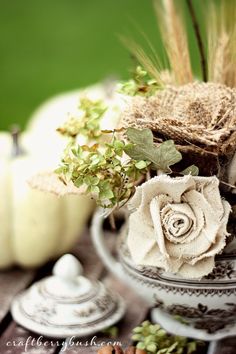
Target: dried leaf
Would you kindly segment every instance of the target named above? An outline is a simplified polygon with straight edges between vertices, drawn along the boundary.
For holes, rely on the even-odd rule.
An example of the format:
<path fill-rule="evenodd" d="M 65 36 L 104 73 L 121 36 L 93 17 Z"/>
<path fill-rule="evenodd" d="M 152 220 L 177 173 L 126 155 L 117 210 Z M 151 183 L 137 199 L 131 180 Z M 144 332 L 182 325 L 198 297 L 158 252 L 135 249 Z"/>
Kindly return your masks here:
<path fill-rule="evenodd" d="M 192 165 L 188 167 L 182 171 L 181 170 L 181 174 L 185 175 L 189 175 L 189 174 L 193 176 L 198 176 L 199 174 L 199 169 L 196 165 Z"/>
<path fill-rule="evenodd" d="M 153 161 L 157 168 L 165 172 L 171 171 L 170 170 L 170 166 L 175 164 L 179 162 L 182 158 L 182 157 L 181 153 L 177 150 L 173 140 L 168 140 L 164 142 L 159 146 L 160 147 L 155 148 L 154 155 L 154 161 Z"/>
<path fill-rule="evenodd" d="M 127 136 L 131 143 L 136 145 L 126 145 L 125 151 L 130 157 L 136 160 L 144 160 L 152 162 L 154 170 L 155 168 L 164 172 L 170 172 L 170 166 L 178 162 L 182 159 L 182 155 L 176 148 L 173 140 L 169 140 L 164 142 L 157 147 L 153 142 L 153 135 L 150 129 L 146 129 L 140 130 L 133 128 L 127 128 Z"/>
<path fill-rule="evenodd" d="M 150 129 L 146 129 L 140 130 L 133 128 L 128 128 L 127 131 L 127 136 L 130 142 L 138 145 L 141 146 L 141 145 L 148 146 L 148 145 L 153 146 L 153 135 L 151 130 Z"/>

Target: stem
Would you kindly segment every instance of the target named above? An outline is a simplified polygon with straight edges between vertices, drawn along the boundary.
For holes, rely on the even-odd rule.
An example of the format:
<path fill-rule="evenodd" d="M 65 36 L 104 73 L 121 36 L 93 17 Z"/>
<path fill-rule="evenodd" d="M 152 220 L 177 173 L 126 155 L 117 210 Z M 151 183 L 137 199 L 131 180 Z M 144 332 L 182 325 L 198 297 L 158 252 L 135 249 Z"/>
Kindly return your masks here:
<path fill-rule="evenodd" d="M 151 178 L 151 174 L 149 169 L 146 173 L 146 181 L 150 180 Z"/>
<path fill-rule="evenodd" d="M 220 184 L 222 184 L 226 186 L 232 188 L 230 189 L 235 189 L 235 186 L 231 184 L 220 180 Z"/>
<path fill-rule="evenodd" d="M 192 2 L 192 0 L 186 0 L 189 12 L 191 16 L 192 22 L 198 45 L 200 55 L 201 59 L 201 64 L 203 80 L 205 82 L 207 82 L 208 78 L 207 77 L 207 70 L 206 59 L 203 42 L 201 37 L 199 25 L 197 20 L 196 16 Z"/>
<path fill-rule="evenodd" d="M 117 230 L 115 220 L 114 213 L 112 212 L 109 216 L 109 221 L 112 231 L 116 231 Z"/>
<path fill-rule="evenodd" d="M 19 126 L 16 125 L 11 128 L 12 141 L 13 143 L 12 150 L 12 154 L 11 152 L 12 157 L 16 157 L 22 155 L 24 153 L 20 146 L 19 139 L 20 134 L 20 130 Z"/>
<path fill-rule="evenodd" d="M 115 91 L 115 87 L 116 81 L 117 81 L 115 76 L 109 76 L 109 77 L 105 79 L 103 83 L 103 87 L 105 92 L 105 95 L 108 97 L 106 98 L 111 98 L 113 95 Z"/>
<path fill-rule="evenodd" d="M 134 186 L 138 186 L 143 182 L 148 179 L 145 179 L 148 177 L 146 175 L 142 175 L 139 179 L 134 182 Z"/>
<path fill-rule="evenodd" d="M 157 171 L 157 176 L 160 176 L 166 174 L 162 171 L 164 170 L 157 170 L 156 173 Z"/>

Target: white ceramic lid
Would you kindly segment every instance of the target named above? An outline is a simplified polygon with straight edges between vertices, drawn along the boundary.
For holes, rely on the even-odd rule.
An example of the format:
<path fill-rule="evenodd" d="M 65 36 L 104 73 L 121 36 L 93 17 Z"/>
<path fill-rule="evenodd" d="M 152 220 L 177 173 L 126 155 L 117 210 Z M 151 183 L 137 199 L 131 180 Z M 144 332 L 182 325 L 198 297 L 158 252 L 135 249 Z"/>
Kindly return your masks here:
<path fill-rule="evenodd" d="M 25 328 L 37 333 L 48 337 L 63 338 L 74 336 L 81 337 L 93 334 L 110 326 L 117 322 L 123 317 L 125 310 L 124 302 L 121 297 L 105 287 L 101 282 L 89 280 L 82 275 L 82 267 L 79 262 L 74 256 L 67 254 L 58 260 L 53 269 L 53 275 L 33 284 L 29 289 L 16 296 L 12 304 L 11 310 L 14 320 Z"/>

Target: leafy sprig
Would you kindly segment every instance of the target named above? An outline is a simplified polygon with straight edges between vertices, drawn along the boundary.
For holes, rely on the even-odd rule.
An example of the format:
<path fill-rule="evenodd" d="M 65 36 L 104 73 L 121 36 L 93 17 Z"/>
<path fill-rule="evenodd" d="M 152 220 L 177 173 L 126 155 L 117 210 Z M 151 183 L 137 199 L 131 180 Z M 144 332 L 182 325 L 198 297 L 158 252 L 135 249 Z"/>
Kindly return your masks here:
<path fill-rule="evenodd" d="M 100 121 L 107 109 L 107 108 L 103 101 L 99 100 L 93 101 L 86 97 L 82 97 L 78 108 L 81 113 L 82 111 L 82 116 L 78 119 L 79 118 L 72 117 L 61 127 L 57 129 L 58 132 L 69 137 L 76 138 L 78 134 L 85 136 L 89 139 L 97 139 L 101 135 L 100 126 Z"/>
<path fill-rule="evenodd" d="M 123 132 L 122 138 L 120 135 L 120 130 L 110 131 L 104 131 L 100 130 L 100 122 L 106 109 L 102 101 L 92 101 L 85 98 L 81 100 L 80 107 L 83 112 L 81 119 L 72 119 L 63 126 L 57 130 L 70 138 L 70 142 L 65 150 L 61 165 L 56 171 L 65 182 L 72 181 L 77 188 L 82 187 L 86 193 L 92 195 L 100 206 L 110 208 L 123 205 L 131 197 L 135 190 L 135 186 L 144 181 L 147 175 L 150 175 L 150 170 L 157 171 L 163 173 L 172 173 L 171 166 L 177 163 L 182 159 L 182 154 L 177 150 L 173 141 L 169 140 L 164 142 L 158 146 L 154 144 L 153 132 L 149 129 L 145 129 L 141 130 L 133 128 L 129 128 Z M 77 135 L 82 135 L 86 137 L 87 145 L 79 145 L 76 141 Z M 191 166 L 182 172 L 182 174 L 196 174 L 197 170 L 196 166 Z"/>
<path fill-rule="evenodd" d="M 136 343 L 136 347 L 139 349 L 146 350 L 148 354 L 162 354 L 167 353 L 184 354 L 184 353 L 189 354 L 194 353 L 199 345 L 203 345 L 205 343 L 198 341 L 190 340 L 185 337 L 169 335 L 159 324 L 153 324 L 148 321 L 145 321 L 139 326 L 133 329 L 133 334 L 132 338 Z"/>
<path fill-rule="evenodd" d="M 56 172 L 65 177 L 66 182 L 71 180 L 76 187 L 85 187 L 86 193 L 91 194 L 96 198 L 98 205 L 105 207 L 112 207 L 124 204 L 132 195 L 138 182 L 145 179 L 144 177 L 150 169 L 158 170 L 169 173 L 171 172 L 170 166 L 180 161 L 182 157 L 171 140 L 163 143 L 158 147 L 153 144 L 153 136 L 151 131 L 147 129 L 139 130 L 132 128 L 128 128 L 126 132 L 127 140 L 119 139 L 114 131 L 110 142 L 102 142 L 91 145 L 78 145 L 74 141 L 67 147 L 61 166 Z"/>
<path fill-rule="evenodd" d="M 56 171 L 65 177 L 66 181 L 72 180 L 76 187 L 86 187 L 86 193 L 91 194 L 96 198 L 98 205 L 105 207 L 113 207 L 128 200 L 134 191 L 135 185 L 142 175 L 146 174 L 148 165 L 151 163 L 147 161 L 129 159 L 125 158 L 124 151 L 126 144 L 123 140 L 120 140 L 113 135 L 111 143 L 95 144 L 91 146 L 84 145 L 80 146 L 71 145 L 69 149 L 62 160 L 63 165 Z"/>
<path fill-rule="evenodd" d="M 160 87 L 155 80 L 150 78 L 147 72 L 140 66 L 138 66 L 135 71 L 132 79 L 121 84 L 120 89 L 119 87 L 119 92 L 127 95 L 134 96 L 136 95 L 149 96 L 153 95 Z"/>

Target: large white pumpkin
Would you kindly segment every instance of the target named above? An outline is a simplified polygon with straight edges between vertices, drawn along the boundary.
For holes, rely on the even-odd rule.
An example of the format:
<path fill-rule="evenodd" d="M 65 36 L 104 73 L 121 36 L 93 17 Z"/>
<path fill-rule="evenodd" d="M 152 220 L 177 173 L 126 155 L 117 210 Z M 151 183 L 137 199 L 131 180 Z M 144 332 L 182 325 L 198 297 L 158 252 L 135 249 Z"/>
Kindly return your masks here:
<path fill-rule="evenodd" d="M 92 100 L 103 100 L 108 108 L 103 117 L 101 123 L 101 129 L 114 129 L 118 124 L 120 117 L 120 113 L 124 108 L 127 103 L 128 98 L 116 92 L 117 85 L 114 83 L 110 83 L 110 86 L 106 84 L 98 84 L 82 89 L 66 92 L 55 96 L 45 102 L 34 112 L 29 120 L 27 131 L 29 132 L 26 143 L 34 149 L 34 153 L 40 154 L 44 151 L 53 156 L 59 162 L 63 152 L 66 142 L 66 138 L 64 138 L 55 130 L 62 125 L 71 116 L 79 116 L 81 112 L 78 109 L 80 97 L 86 96 Z"/>
<path fill-rule="evenodd" d="M 27 155 L 11 158 L 12 146 L 12 140 L 9 134 L 0 132 L 0 269 L 15 264 L 23 266 L 37 266 L 68 251 L 76 241 L 94 207 L 94 203 L 86 196 L 66 196 L 59 198 L 51 194 L 31 189 L 27 182 L 35 174 L 44 170 L 54 170 L 58 165 L 67 141 L 55 130 L 67 120 L 70 115 L 78 115 L 79 98 L 85 95 L 91 99 L 103 99 L 107 104 L 108 108 L 101 123 L 101 129 L 112 129 L 117 126 L 121 111 L 126 103 L 126 98 L 116 93 L 113 86 L 99 84 L 83 89 L 63 93 L 48 100 L 35 111 L 29 121 L 26 131 L 21 140 Z"/>
<path fill-rule="evenodd" d="M 12 138 L 10 134 L 1 132 L 0 135 L 0 268 L 5 268 L 15 264 L 26 267 L 32 267 L 39 266 L 51 259 L 55 258 L 71 249 L 81 233 L 90 214 L 93 209 L 94 205 L 93 201 L 84 196 L 76 196 L 72 195 L 59 198 L 51 194 L 31 189 L 28 184 L 28 180 L 38 172 L 55 168 L 55 159 L 50 158 L 50 156 L 33 154 L 28 150 L 24 154 L 17 157 L 12 157 Z M 27 134 L 22 136 L 22 141 L 26 140 L 28 142 Z"/>

